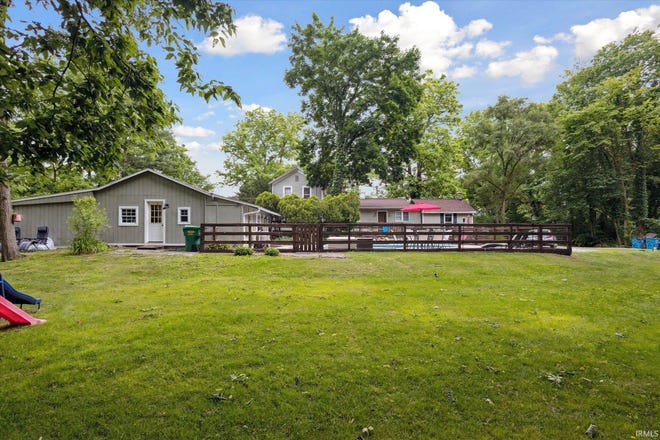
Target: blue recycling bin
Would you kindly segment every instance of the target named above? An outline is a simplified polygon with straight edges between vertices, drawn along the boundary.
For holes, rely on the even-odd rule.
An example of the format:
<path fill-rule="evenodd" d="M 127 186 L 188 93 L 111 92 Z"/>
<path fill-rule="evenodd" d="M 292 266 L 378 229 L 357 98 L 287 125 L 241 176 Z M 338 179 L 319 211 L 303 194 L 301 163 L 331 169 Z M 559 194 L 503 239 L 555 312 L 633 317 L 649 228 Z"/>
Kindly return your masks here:
<path fill-rule="evenodd" d="M 637 238 L 633 238 L 631 239 L 632 243 L 632 248 L 635 249 L 643 249 L 644 247 L 644 239 Z"/>
<path fill-rule="evenodd" d="M 657 250 L 659 246 L 659 239 L 657 238 L 647 238 L 645 239 L 646 249 L 655 250 Z"/>

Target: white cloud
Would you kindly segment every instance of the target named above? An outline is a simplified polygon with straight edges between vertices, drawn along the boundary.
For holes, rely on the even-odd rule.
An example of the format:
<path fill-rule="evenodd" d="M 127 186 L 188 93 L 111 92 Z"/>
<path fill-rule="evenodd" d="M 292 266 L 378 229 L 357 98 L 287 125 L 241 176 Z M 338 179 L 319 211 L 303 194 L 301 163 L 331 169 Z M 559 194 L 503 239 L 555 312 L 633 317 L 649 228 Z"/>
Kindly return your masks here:
<path fill-rule="evenodd" d="M 206 52 L 220 55 L 231 56 L 246 53 L 251 53 L 272 54 L 284 50 L 286 43 L 286 35 L 282 32 L 283 24 L 271 19 L 265 19 L 259 16 L 253 15 L 249 15 L 237 19 L 233 22 L 236 26 L 236 34 L 225 39 L 225 46 L 219 45 L 213 46 L 211 38 L 207 38 L 199 45 L 200 49 Z"/>
<path fill-rule="evenodd" d="M 469 38 L 474 38 L 491 29 L 493 25 L 485 19 L 472 20 L 467 26 L 461 28 L 454 22 L 453 18 L 445 13 L 435 1 L 427 1 L 418 6 L 414 6 L 408 2 L 400 5 L 397 15 L 388 10 L 382 10 L 376 18 L 368 15 L 349 20 L 352 26 L 365 35 L 371 37 L 378 37 L 381 32 L 399 38 L 399 46 L 405 50 L 416 47 L 421 51 L 421 68 L 425 70 L 430 69 L 437 75 L 448 72 L 455 59 L 466 59 L 473 56 L 474 43 L 470 42 Z"/>
<path fill-rule="evenodd" d="M 513 77 L 520 76 L 525 83 L 532 84 L 542 80 L 546 72 L 552 68 L 555 60 L 558 56 L 558 52 L 553 46 L 535 46 L 531 51 L 517 53 L 515 57 L 510 60 L 494 62 L 490 63 L 487 70 L 487 74 L 491 77 L 496 79 L 505 76 Z"/>
<path fill-rule="evenodd" d="M 208 111 L 199 115 L 196 119 L 200 121 L 205 120 L 215 115 L 216 114 L 215 111 L 211 111 Z"/>
<path fill-rule="evenodd" d="M 535 35 L 533 38 L 534 43 L 542 45 L 546 45 L 552 43 L 552 39 L 550 38 L 543 37 L 538 35 Z"/>
<path fill-rule="evenodd" d="M 259 109 L 263 110 L 267 112 L 271 111 L 274 109 L 257 104 L 245 104 L 247 105 L 243 105 L 241 109 L 245 112 L 248 112 L 253 111 Z"/>
<path fill-rule="evenodd" d="M 504 51 L 504 48 L 510 44 L 510 41 L 497 42 L 485 39 L 478 42 L 476 46 L 476 55 L 486 58 L 496 58 L 502 55 Z"/>
<path fill-rule="evenodd" d="M 595 20 L 583 25 L 576 25 L 571 27 L 571 31 L 574 37 L 576 46 L 575 51 L 576 56 L 580 59 L 591 58 L 595 53 L 598 50 L 609 43 L 622 40 L 625 36 L 635 31 L 639 31 L 654 30 L 658 36 L 659 31 L 657 30 L 660 25 L 660 6 L 653 5 L 647 8 L 641 8 L 634 10 L 621 12 L 615 19 L 604 18 Z"/>
<path fill-rule="evenodd" d="M 202 144 L 196 141 L 191 141 L 193 142 L 184 142 L 183 144 L 187 151 L 191 152 L 195 152 L 201 150 L 202 148 Z"/>
<path fill-rule="evenodd" d="M 492 29 L 493 25 L 485 19 L 478 19 L 470 22 L 465 29 L 465 33 L 470 37 L 476 37 L 481 35 L 488 30 Z"/>
<path fill-rule="evenodd" d="M 461 66 L 456 68 L 452 70 L 450 74 L 451 78 L 455 79 L 468 78 L 473 76 L 477 73 L 477 69 L 466 65 Z"/>
<path fill-rule="evenodd" d="M 222 142 L 217 142 L 203 143 L 196 141 L 192 141 L 188 142 L 184 141 L 179 143 L 184 146 L 188 152 L 188 153 L 192 155 L 197 154 L 208 151 L 213 152 L 218 151 L 222 145 Z"/>
<path fill-rule="evenodd" d="M 183 138 L 204 138 L 213 136 L 216 134 L 215 131 L 199 126 L 195 127 L 179 125 L 173 128 L 173 133 L 176 137 Z"/>

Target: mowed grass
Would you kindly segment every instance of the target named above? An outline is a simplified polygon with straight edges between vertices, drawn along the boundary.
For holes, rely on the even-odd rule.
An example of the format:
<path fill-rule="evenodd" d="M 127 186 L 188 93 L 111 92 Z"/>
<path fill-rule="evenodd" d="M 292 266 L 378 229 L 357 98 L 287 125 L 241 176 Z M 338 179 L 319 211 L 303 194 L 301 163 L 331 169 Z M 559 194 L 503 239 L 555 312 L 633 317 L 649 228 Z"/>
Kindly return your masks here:
<path fill-rule="evenodd" d="M 43 298 L 42 309 L 34 314 L 49 321 L 42 326 L 10 328 L 0 332 L 0 436 L 4 439 L 198 439 L 207 438 L 310 439 L 581 438 L 590 424 L 595 424 L 600 438 L 634 438 L 637 431 L 660 430 L 658 414 L 660 341 L 659 329 L 660 253 L 602 250 L 572 255 L 421 253 L 351 253 L 344 259 L 309 257 L 238 257 L 222 254 L 182 255 L 140 255 L 122 252 L 76 258 L 63 252 L 44 252 L 2 265 L 2 273 L 17 289 Z"/>

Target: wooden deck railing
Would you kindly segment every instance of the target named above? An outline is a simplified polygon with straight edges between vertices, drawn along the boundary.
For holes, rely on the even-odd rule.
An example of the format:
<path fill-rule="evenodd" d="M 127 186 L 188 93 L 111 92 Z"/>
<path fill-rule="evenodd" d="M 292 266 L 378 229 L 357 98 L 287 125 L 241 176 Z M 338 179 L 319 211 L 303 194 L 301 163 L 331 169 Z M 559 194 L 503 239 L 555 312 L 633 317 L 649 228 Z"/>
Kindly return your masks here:
<path fill-rule="evenodd" d="M 291 224 L 262 223 L 256 224 L 229 223 L 209 224 L 201 224 L 201 252 L 227 251 L 237 246 L 247 246 L 257 249 L 273 247 L 283 252 L 402 251 L 487 251 L 555 253 L 571 255 L 572 230 L 570 225 L 564 224 L 461 224 L 351 223 Z"/>

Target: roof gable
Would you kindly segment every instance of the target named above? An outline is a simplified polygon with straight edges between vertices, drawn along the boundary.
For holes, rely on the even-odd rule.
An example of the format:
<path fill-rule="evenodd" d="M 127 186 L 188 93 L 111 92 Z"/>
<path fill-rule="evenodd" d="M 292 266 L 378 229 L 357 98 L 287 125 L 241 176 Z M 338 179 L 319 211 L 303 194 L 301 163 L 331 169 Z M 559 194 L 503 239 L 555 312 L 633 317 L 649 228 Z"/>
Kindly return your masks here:
<path fill-rule="evenodd" d="M 300 174 L 304 177 L 306 177 L 303 170 L 299 167 L 298 168 L 297 166 L 290 169 L 284 173 L 270 181 L 269 184 L 271 185 L 275 184 L 292 176 L 296 174 Z"/>
<path fill-rule="evenodd" d="M 218 195 L 201 189 L 163 174 L 153 169 L 145 169 L 95 188 L 41 196 L 19 199 L 12 201 L 12 204 L 28 204 L 31 202 L 57 202 L 66 201 L 71 202 L 76 195 L 87 195 L 94 196 L 94 194 L 126 183 L 135 178 L 147 174 L 151 174 L 180 186 L 187 188 L 209 198 L 217 200 L 221 200 L 261 210 L 261 211 L 275 216 L 280 217 L 280 214 L 271 211 L 257 205 Z"/>

